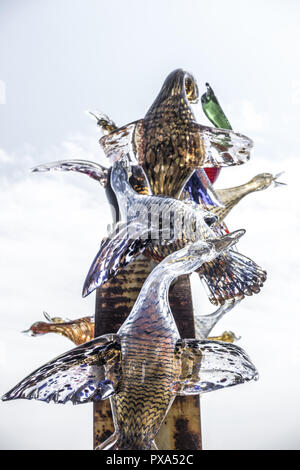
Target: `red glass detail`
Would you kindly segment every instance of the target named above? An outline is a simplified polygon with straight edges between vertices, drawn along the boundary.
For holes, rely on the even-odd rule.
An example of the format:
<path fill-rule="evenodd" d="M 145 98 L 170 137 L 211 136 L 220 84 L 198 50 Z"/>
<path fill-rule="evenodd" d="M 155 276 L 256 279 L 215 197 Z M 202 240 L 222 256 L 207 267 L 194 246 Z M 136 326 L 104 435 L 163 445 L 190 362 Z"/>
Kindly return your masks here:
<path fill-rule="evenodd" d="M 221 168 L 217 168 L 214 167 L 210 168 L 204 168 L 205 171 L 209 179 L 212 184 L 215 182 L 218 177 L 221 170 Z"/>

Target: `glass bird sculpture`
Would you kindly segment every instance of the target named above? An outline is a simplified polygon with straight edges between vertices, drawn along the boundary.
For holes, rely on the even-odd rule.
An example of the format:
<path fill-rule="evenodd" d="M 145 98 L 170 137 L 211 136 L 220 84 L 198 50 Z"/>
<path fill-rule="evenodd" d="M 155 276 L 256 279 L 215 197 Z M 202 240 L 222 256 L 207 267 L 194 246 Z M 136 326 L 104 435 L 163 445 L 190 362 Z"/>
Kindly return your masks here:
<path fill-rule="evenodd" d="M 185 71 L 179 69 L 172 72 L 166 79 L 157 97 L 144 118 L 117 129 L 102 137 L 100 143 L 107 157 L 113 162 L 128 154 L 132 162 L 142 165 L 153 193 L 178 198 L 186 182 L 196 168 L 230 166 L 245 163 L 249 158 L 253 142 L 248 138 L 230 130 L 211 128 L 197 123 L 190 104 L 197 101 L 199 96 L 197 84 L 193 76 Z"/>
<path fill-rule="evenodd" d="M 42 321 L 36 322 L 27 330 L 22 332 L 28 335 L 34 337 L 39 336 L 50 333 L 56 333 L 61 335 L 71 340 L 74 344 L 79 345 L 89 341 L 94 338 L 94 316 L 89 316 L 83 317 L 79 319 L 74 320 L 64 319 L 59 317 L 55 317 L 51 318 L 45 311 L 44 314 L 46 321 Z"/>
<path fill-rule="evenodd" d="M 238 187 L 215 191 L 209 183 L 202 168 L 198 168 L 192 175 L 186 184 L 184 189 L 189 195 L 191 199 L 200 204 L 205 208 L 213 213 L 217 214 L 220 222 L 222 222 L 224 218 L 232 208 L 236 204 L 245 196 L 251 192 L 267 188 L 273 181 L 275 185 L 283 184 L 276 180 L 279 175 L 273 176 L 268 173 L 258 175 L 248 183 Z M 115 197 L 110 184 L 110 169 L 104 167 L 95 163 L 76 159 L 70 160 L 60 161 L 38 166 L 32 171 L 48 171 L 52 170 L 69 171 L 77 171 L 86 174 L 96 180 L 110 192 L 109 200 Z M 206 84 L 207 88 L 207 92 L 202 95 L 201 100 L 203 111 L 215 127 L 232 129 L 231 125 L 226 117 L 214 92 L 210 85 Z M 226 301 L 215 313 L 208 316 L 195 316 L 195 320 L 196 336 L 205 337 L 215 324 L 224 314 L 232 309 L 238 302 L 230 302 Z M 142 194 L 151 194 L 151 190 L 144 173 L 139 166 L 133 165 L 131 168 L 132 173 L 129 180 L 132 187 L 138 192 Z M 90 112 L 105 135 L 117 130 L 118 128 L 114 122 L 104 114 L 94 113 Z M 211 182 L 215 182 L 221 168 L 214 167 L 204 169 Z M 186 100 L 184 88 L 182 90 L 182 99 Z M 223 228 L 228 231 L 226 226 L 222 224 Z"/>
<path fill-rule="evenodd" d="M 273 176 L 271 173 L 264 173 L 257 175 L 248 182 L 242 185 L 230 188 L 215 190 L 210 184 L 210 182 L 214 183 L 220 170 L 220 167 L 213 167 L 209 168 L 205 168 L 205 174 L 202 168 L 198 168 L 192 175 L 184 187 L 184 191 L 192 201 L 199 203 L 208 210 L 218 215 L 220 223 L 224 219 L 233 207 L 243 198 L 250 193 L 266 189 L 273 183 L 276 187 L 277 186 L 286 184 L 276 180 L 282 173 Z M 40 165 L 32 169 L 33 172 L 58 171 L 76 171 L 87 175 L 98 182 L 105 188 L 109 187 L 110 173 L 109 169 L 95 162 L 77 159 L 63 160 Z M 232 128 L 220 105 L 211 87 L 207 84 L 208 90 L 201 98 L 204 112 L 215 126 L 230 129 Z M 144 173 L 139 166 L 133 165 L 130 183 L 135 190 L 142 194 L 152 194 L 149 183 Z M 117 127 L 110 118 L 103 114 L 95 113 L 90 113 L 97 119 L 97 123 L 105 134 L 117 130 Z M 208 180 L 205 175 L 207 172 Z"/>
<path fill-rule="evenodd" d="M 63 354 L 35 371 L 2 397 L 3 401 L 22 398 L 46 401 L 82 403 L 110 398 L 113 413 L 115 432 L 99 449 L 135 450 L 156 449 L 154 440 L 162 422 L 176 395 L 193 395 L 239 384 L 257 378 L 256 368 L 242 349 L 235 345 L 218 341 L 190 339 L 180 339 L 178 331 L 168 301 L 169 286 L 174 279 L 183 274 L 190 274 L 203 263 L 211 260 L 230 248 L 245 232 L 240 230 L 222 237 L 197 241 L 166 257 L 149 275 L 129 316 L 116 334 L 104 335 Z"/>
<path fill-rule="evenodd" d="M 214 228 L 217 218 L 191 201 L 187 202 L 167 197 L 142 195 L 135 192 L 129 183 L 129 179 L 126 160 L 122 159 L 114 163 L 111 173 L 111 186 L 115 193 L 123 222 L 119 223 L 114 232 L 104 239 L 87 275 L 83 290 L 84 297 L 100 286 L 141 253 L 148 254 L 155 259 L 161 260 L 169 253 L 182 247 L 187 242 L 216 236 Z M 256 263 L 232 249 L 211 262 L 203 263 L 198 270 L 199 275 L 208 289 L 209 298 L 212 303 L 218 305 L 234 298 L 239 299 L 258 292 L 266 279 L 266 273 Z"/>
<path fill-rule="evenodd" d="M 242 383 L 258 377 L 256 369 L 244 351 L 233 343 L 236 338 L 232 332 L 225 332 L 219 336 L 208 337 L 215 324 L 245 296 L 259 292 L 266 278 L 266 272 L 251 260 L 238 252 L 235 245 L 244 233 L 243 229 L 230 234 L 223 220 L 232 208 L 249 193 L 267 188 L 272 183 L 279 186 L 278 178 L 269 174 L 258 175 L 246 184 L 217 191 L 213 186 L 221 168 L 245 163 L 249 158 L 253 143 L 249 138 L 233 130 L 212 88 L 207 84 L 207 91 L 201 97 L 202 109 L 214 127 L 204 126 L 196 122 L 192 107 L 199 99 L 198 87 L 193 75 L 178 68 L 167 77 L 159 93 L 144 118 L 120 127 L 104 114 L 91 113 L 104 133 L 99 142 L 111 164 L 110 168 L 85 160 L 73 159 L 44 164 L 34 168 L 35 172 L 55 170 L 80 172 L 99 182 L 116 212 L 115 223 L 102 243 L 86 278 L 83 290 L 83 297 L 110 282 L 117 281 L 122 269 L 129 265 L 129 271 L 144 254 L 152 265 L 158 262 L 147 278 L 127 318 L 116 334 L 108 334 L 95 338 L 94 317 L 84 317 L 73 321 L 45 315 L 47 321 L 34 323 L 26 333 L 33 336 L 53 332 L 63 335 L 79 346 L 42 366 L 22 381 L 1 399 L 8 400 L 22 398 L 61 403 L 83 403 L 110 398 L 115 428 L 115 433 L 97 448 L 101 450 L 156 449 L 155 437 L 175 397 L 179 395 L 194 395 Z M 179 276 L 198 272 L 206 288 L 211 302 L 218 307 L 212 314 L 194 316 L 196 339 L 181 339 L 168 302 L 169 287 Z"/>
<path fill-rule="evenodd" d="M 168 216 L 172 213 L 176 214 L 177 222 L 183 219 L 186 221 L 190 220 L 190 224 L 185 224 L 189 232 L 181 234 L 179 238 L 190 239 L 195 239 L 195 235 L 199 237 L 212 236 L 214 227 L 207 227 L 217 222 L 217 218 L 213 216 L 211 207 L 207 206 L 211 211 L 205 213 L 197 204 L 170 198 L 136 193 L 131 186 L 129 176 L 116 162 L 110 171 L 110 187 L 115 195 L 121 220 L 125 220 L 129 217 L 126 209 L 130 206 L 131 218 L 139 211 L 145 216 L 140 218 L 139 225 L 131 224 L 137 231 L 133 234 L 127 225 L 118 225 L 115 237 L 111 234 L 104 240 L 87 276 L 83 291 L 84 297 L 100 286 L 142 252 L 159 261 L 173 250 L 179 249 L 184 244 L 182 239 L 171 244 L 171 240 L 167 238 L 165 230 L 155 234 L 153 229 L 150 225 L 150 238 L 148 215 L 150 207 L 156 220 L 160 213 Z M 199 271 L 199 276 L 208 290 L 210 301 L 216 305 L 233 298 L 240 299 L 247 295 L 259 292 L 266 278 L 266 272 L 251 260 L 235 251 L 229 253 L 210 263 L 205 263 Z M 49 163 L 35 167 L 32 171 L 47 171 L 51 170 L 76 171 L 78 166 L 80 172 L 84 173 L 96 179 L 103 185 L 103 179 L 106 169 L 92 161 L 90 169 L 88 162 L 72 160 Z M 139 180 L 147 180 L 141 167 L 135 165 L 130 169 L 133 169 L 133 185 Z M 199 218 L 200 214 L 204 214 L 208 224 L 198 224 L 198 234 L 193 233 L 192 225 Z M 218 207 L 213 207 L 216 212 L 226 208 Z M 106 187 L 109 181 L 105 180 Z M 123 157 L 122 161 L 127 161 Z M 122 178 L 122 182 L 118 179 Z"/>

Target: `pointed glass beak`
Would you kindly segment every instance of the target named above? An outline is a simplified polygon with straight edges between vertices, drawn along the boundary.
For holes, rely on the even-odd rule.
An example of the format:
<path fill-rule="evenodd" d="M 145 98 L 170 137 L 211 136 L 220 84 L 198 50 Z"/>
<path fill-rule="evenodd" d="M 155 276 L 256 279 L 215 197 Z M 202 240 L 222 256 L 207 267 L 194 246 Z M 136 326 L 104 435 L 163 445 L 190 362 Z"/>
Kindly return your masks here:
<path fill-rule="evenodd" d="M 47 312 L 43 311 L 43 314 L 46 320 L 50 323 L 52 323 L 53 319 L 51 317 Z"/>
<path fill-rule="evenodd" d="M 27 336 L 31 337 L 35 336 L 32 330 L 30 329 L 22 331 L 21 332 L 21 333 L 26 335 Z"/>
<path fill-rule="evenodd" d="M 240 238 L 244 235 L 246 231 L 243 229 L 241 229 L 225 235 L 219 238 L 211 239 L 208 242 L 213 244 L 215 249 L 218 253 L 222 253 L 224 251 L 228 250 L 231 246 L 235 245 Z"/>
<path fill-rule="evenodd" d="M 277 177 L 278 179 L 283 173 L 284 175 L 284 171 L 282 172 L 281 172 L 277 174 L 273 177 L 273 180 L 275 187 L 284 185 L 288 185 L 285 183 L 277 181 Z"/>

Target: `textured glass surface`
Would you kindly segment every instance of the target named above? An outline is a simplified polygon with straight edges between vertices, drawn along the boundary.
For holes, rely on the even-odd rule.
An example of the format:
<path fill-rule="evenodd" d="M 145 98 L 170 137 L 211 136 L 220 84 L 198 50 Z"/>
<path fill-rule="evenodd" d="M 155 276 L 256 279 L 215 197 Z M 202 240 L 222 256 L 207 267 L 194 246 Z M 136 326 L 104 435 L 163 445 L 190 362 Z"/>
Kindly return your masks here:
<path fill-rule="evenodd" d="M 253 379 L 257 379 L 257 373 L 247 354 L 240 348 L 237 351 L 236 346 L 218 341 L 213 341 L 181 340 L 176 344 L 182 348 L 182 354 L 181 358 L 182 364 L 182 375 L 179 382 L 174 384 L 178 395 L 186 395 L 206 392 L 239 384 Z"/>
<path fill-rule="evenodd" d="M 46 364 L 35 371 L 22 381 L 2 398 L 2 400 L 25 399 L 35 399 L 47 402 L 64 403 L 70 401 L 75 404 L 82 403 L 95 400 L 104 399 L 111 395 L 114 391 L 119 379 L 120 367 L 120 347 L 117 335 L 105 335 L 65 353 L 59 356 Z M 105 362 L 109 365 L 112 360 L 114 373 L 107 373 L 113 380 L 106 378 L 103 366 Z"/>
<path fill-rule="evenodd" d="M 277 176 L 266 174 L 258 175 L 245 185 L 217 191 L 211 186 L 221 167 L 244 164 L 249 158 L 253 143 L 248 137 L 233 131 L 211 87 L 207 84 L 207 91 L 201 98 L 203 111 L 215 127 L 204 126 L 196 122 L 191 105 L 199 100 L 198 86 L 193 76 L 178 68 L 168 76 L 156 98 L 144 118 L 119 127 L 105 114 L 90 112 L 104 135 L 99 141 L 112 165 L 110 169 L 90 161 L 75 159 L 52 162 L 34 167 L 33 172 L 58 171 L 73 171 L 85 174 L 99 182 L 120 216 L 120 222 L 112 226 L 89 270 L 83 289 L 84 297 L 110 279 L 142 253 L 148 258 L 160 262 L 147 278 L 129 315 L 117 333 L 104 335 L 94 339 L 94 317 L 87 317 L 71 320 L 45 315 L 46 321 L 34 323 L 25 333 L 35 336 L 53 332 L 63 335 L 79 346 L 61 355 L 33 372 L 4 396 L 2 400 L 35 399 L 47 402 L 78 404 L 110 398 L 114 421 L 115 433 L 98 449 L 156 449 L 154 439 L 176 395 L 195 395 L 243 383 L 258 377 L 256 369 L 245 352 L 233 343 L 236 338 L 232 331 L 213 337 L 208 336 L 215 324 L 245 296 L 258 293 L 266 278 L 266 273 L 254 262 L 237 251 L 235 244 L 246 231 L 229 232 L 223 220 L 228 213 L 246 194 L 266 188 L 272 183 L 278 186 Z M 168 302 L 169 286 L 179 277 L 196 271 L 205 285 L 210 301 L 219 307 L 212 313 L 195 317 L 195 339 L 181 339 Z M 184 200 L 187 192 L 191 201 Z"/>
<path fill-rule="evenodd" d="M 183 201 L 171 198 L 152 195 L 140 195 L 134 191 L 128 181 L 130 168 L 129 164 L 125 159 L 114 163 L 111 173 L 111 186 L 116 195 L 123 222 L 103 241 L 88 273 L 82 294 L 86 296 L 113 276 L 142 252 L 159 261 L 172 252 L 181 248 L 188 242 L 209 238 L 221 234 L 220 227 L 213 228 L 218 219 L 191 201 Z M 258 292 L 266 279 L 266 273 L 252 260 L 233 250 L 223 253 L 215 260 L 203 264 L 199 271 L 199 275 L 206 288 L 211 302 L 218 305 L 234 298 L 239 299 Z"/>
<path fill-rule="evenodd" d="M 257 378 L 257 371 L 247 355 L 242 349 L 234 345 L 216 341 L 180 339 L 178 331 L 168 301 L 169 286 L 174 279 L 183 274 L 190 274 L 204 262 L 213 259 L 236 242 L 245 232 L 241 230 L 222 237 L 193 243 L 165 258 L 149 275 L 130 314 L 116 335 L 105 335 L 65 353 L 37 370 L 21 382 L 3 397 L 4 400 L 23 398 L 46 401 L 82 403 L 104 399 L 111 395 L 115 432 L 100 448 L 105 449 L 148 449 L 155 448 L 154 439 L 167 412 L 177 394 L 181 395 L 198 394 L 242 383 Z"/>
<path fill-rule="evenodd" d="M 79 172 L 85 174 L 101 183 L 101 185 L 105 187 L 107 183 L 108 169 L 97 163 L 89 161 L 73 159 L 74 160 L 65 160 L 53 162 L 48 163 L 40 165 L 32 169 L 32 172 L 60 171 L 74 171 Z"/>
<path fill-rule="evenodd" d="M 55 333 L 64 336 L 73 342 L 74 344 L 79 345 L 94 339 L 95 323 L 93 316 L 88 316 L 73 320 L 56 317 L 52 318 L 44 311 L 44 315 L 47 321 L 40 321 L 36 322 L 27 330 L 23 331 L 24 334 L 34 337 L 38 336 L 42 336 L 49 333 Z M 222 335 L 214 337 L 208 337 L 209 333 L 214 326 L 224 314 L 230 311 L 234 307 L 234 302 L 222 306 L 214 313 L 207 315 L 199 315 L 194 312 L 195 337 L 201 339 L 205 339 L 229 342 L 233 342 L 237 339 L 232 332 L 225 331 Z"/>
<path fill-rule="evenodd" d="M 108 158 L 113 162 L 124 156 L 129 155 L 131 163 L 138 163 L 143 166 L 154 194 L 166 194 L 173 197 L 178 197 L 194 170 L 200 167 L 218 167 L 242 164 L 249 159 L 252 142 L 249 138 L 230 130 L 211 128 L 197 123 L 190 104 L 198 99 L 198 89 L 194 76 L 180 69 L 172 72 L 166 79 L 157 97 L 144 118 L 122 127 L 101 138 L 100 142 Z M 193 93 L 189 92 L 193 88 Z"/>

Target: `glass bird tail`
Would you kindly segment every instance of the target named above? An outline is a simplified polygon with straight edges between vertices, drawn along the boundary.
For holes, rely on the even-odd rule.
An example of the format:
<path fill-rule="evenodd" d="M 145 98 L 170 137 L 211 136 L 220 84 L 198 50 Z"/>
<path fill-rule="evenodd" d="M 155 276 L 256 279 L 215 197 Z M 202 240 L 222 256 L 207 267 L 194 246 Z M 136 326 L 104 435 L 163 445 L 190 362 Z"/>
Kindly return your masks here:
<path fill-rule="evenodd" d="M 131 449 L 140 450 L 158 450 L 154 440 L 144 441 L 139 442 L 141 443 L 135 443 L 133 448 L 132 442 L 130 442 L 130 438 L 124 439 L 120 433 L 115 432 L 106 440 L 101 444 L 97 446 L 95 450 L 133 450 Z"/>

